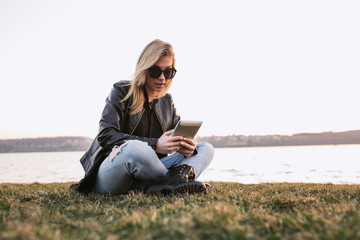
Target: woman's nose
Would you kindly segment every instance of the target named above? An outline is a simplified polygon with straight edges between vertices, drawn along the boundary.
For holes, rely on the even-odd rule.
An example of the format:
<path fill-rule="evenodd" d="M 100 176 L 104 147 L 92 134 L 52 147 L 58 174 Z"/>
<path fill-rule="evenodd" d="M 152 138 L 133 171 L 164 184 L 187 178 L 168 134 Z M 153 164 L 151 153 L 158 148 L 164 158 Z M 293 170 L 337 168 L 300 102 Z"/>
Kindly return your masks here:
<path fill-rule="evenodd" d="M 160 80 L 166 80 L 164 74 L 164 73 L 163 71 L 159 77 Z"/>

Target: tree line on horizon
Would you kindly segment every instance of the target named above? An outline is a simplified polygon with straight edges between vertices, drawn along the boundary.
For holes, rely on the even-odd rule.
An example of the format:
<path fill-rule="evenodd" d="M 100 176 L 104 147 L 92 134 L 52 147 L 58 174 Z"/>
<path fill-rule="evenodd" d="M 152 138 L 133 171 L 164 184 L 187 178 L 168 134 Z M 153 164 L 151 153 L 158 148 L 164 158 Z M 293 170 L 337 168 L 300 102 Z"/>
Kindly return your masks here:
<path fill-rule="evenodd" d="M 45 152 L 68 151 L 84 151 L 91 145 L 92 139 L 85 137 L 47 137 L 45 138 L 34 138 L 14 139 L 10 139 L 0 140 L 0 153 L 26 152 Z"/>
<path fill-rule="evenodd" d="M 242 135 L 219 136 L 201 137 L 197 138 L 197 141 L 203 141 L 211 143 L 215 147 L 221 148 L 222 147 L 248 147 L 271 146 L 288 146 L 311 145 L 325 145 L 348 144 L 360 144 L 360 130 L 351 130 L 353 131 L 337 132 L 307 133 L 301 133 L 290 135 Z"/>
<path fill-rule="evenodd" d="M 346 144 L 360 144 L 360 130 L 351 130 L 353 131 L 337 132 L 309 133 L 302 133 L 290 135 L 240 135 L 218 136 L 197 137 L 196 140 L 199 142 L 205 141 L 211 143 L 215 148 L 238 147 L 249 147 L 272 146 L 287 146 L 310 145 L 323 145 Z M 5 139 L 0 140 L 0 153 L 31 152 L 43 152 L 66 151 L 86 151 L 91 144 L 93 139 L 86 137 L 47 137 L 44 138 Z"/>

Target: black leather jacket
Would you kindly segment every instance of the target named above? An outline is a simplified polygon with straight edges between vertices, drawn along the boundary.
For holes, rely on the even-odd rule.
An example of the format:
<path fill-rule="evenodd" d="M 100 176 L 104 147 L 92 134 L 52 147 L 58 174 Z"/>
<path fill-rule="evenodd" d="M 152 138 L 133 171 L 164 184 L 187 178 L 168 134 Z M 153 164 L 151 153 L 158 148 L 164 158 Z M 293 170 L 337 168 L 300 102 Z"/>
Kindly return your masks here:
<path fill-rule="evenodd" d="M 83 156 L 80 161 L 85 171 L 85 176 L 79 183 L 71 186 L 81 192 L 90 192 L 92 189 L 95 182 L 97 173 L 101 163 L 108 156 L 115 145 L 119 146 L 127 140 L 137 139 L 149 143 L 147 144 L 155 149 L 157 138 L 149 138 L 139 137 L 132 134 L 140 121 L 144 110 L 132 116 L 130 107 L 132 103 L 132 97 L 125 101 L 121 102 L 128 92 L 130 88 L 130 81 L 119 81 L 113 85 L 113 87 L 106 101 L 99 125 L 99 133 L 92 143 L 90 147 Z M 161 134 L 169 130 L 173 129 L 180 118 L 177 114 L 170 94 L 168 94 L 158 100 L 155 106 L 155 112 L 161 126 L 162 132 Z"/>

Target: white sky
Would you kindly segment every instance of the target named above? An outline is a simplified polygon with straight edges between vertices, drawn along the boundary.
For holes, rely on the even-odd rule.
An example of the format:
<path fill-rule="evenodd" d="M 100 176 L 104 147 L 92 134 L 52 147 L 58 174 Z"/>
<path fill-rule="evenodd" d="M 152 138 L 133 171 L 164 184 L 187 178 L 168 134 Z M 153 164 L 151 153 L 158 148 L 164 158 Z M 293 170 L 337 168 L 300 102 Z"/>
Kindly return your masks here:
<path fill-rule="evenodd" d="M 138 56 L 147 43 L 156 38 L 171 42 L 175 49 L 178 73 L 170 90 L 182 119 L 204 120 L 204 124 L 199 132 L 199 136 L 237 134 L 288 134 L 302 132 L 340 131 L 360 128 L 360 114 L 358 108 L 360 101 L 359 87 L 360 73 L 360 1 L 225 1 L 70 1 L 62 0 L 52 1 L 0 0 L 0 138 L 13 138 L 51 136 L 84 136 L 95 137 L 104 103 L 113 83 L 121 79 L 131 79 Z"/>

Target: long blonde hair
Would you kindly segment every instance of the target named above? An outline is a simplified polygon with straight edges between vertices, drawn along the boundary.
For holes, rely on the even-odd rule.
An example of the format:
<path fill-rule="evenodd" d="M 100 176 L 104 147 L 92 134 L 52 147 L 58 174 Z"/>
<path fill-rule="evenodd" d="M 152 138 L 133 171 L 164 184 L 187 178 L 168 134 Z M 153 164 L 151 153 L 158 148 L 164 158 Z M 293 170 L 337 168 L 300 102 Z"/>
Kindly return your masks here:
<path fill-rule="evenodd" d="M 143 92 L 143 89 L 145 85 L 146 77 L 146 71 L 156 63 L 161 57 L 166 56 L 172 56 L 172 67 L 175 67 L 175 58 L 172 45 L 170 43 L 164 42 L 158 39 L 155 39 L 146 46 L 141 53 L 138 60 L 129 91 L 122 101 L 126 101 L 128 99 L 133 95 L 133 101 L 131 107 L 131 114 L 135 115 L 136 113 L 140 112 L 143 106 L 145 100 Z M 168 79 L 166 84 L 164 90 L 157 95 L 156 98 L 160 98 L 166 95 L 172 83 L 172 79 Z"/>

